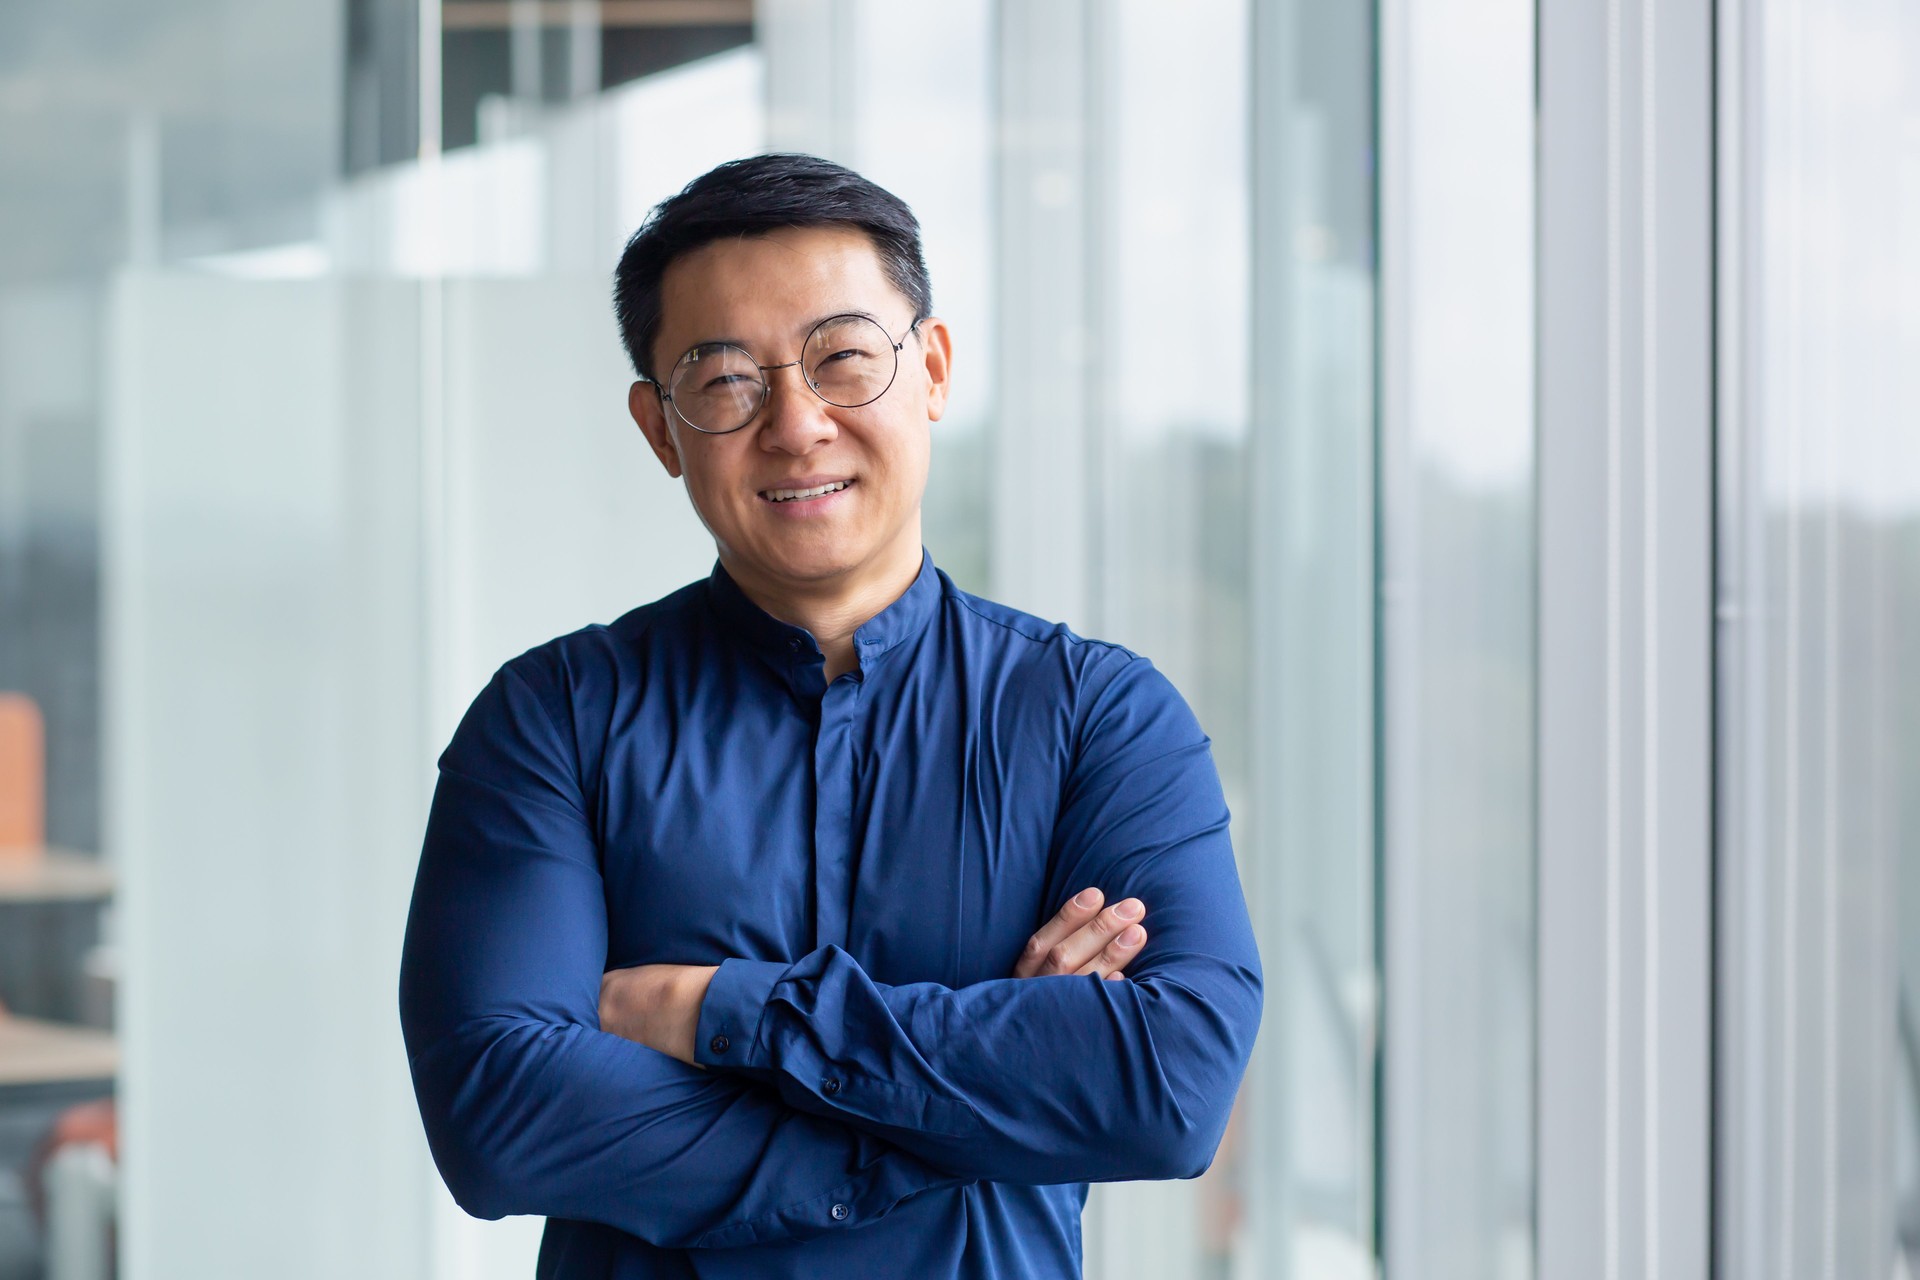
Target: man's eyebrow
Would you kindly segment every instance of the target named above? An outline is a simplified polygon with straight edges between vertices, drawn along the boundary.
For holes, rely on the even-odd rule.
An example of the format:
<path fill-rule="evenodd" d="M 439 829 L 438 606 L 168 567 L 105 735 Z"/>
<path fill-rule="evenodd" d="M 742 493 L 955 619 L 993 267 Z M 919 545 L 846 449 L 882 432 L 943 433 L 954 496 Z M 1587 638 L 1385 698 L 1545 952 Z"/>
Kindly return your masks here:
<path fill-rule="evenodd" d="M 729 345 L 745 349 L 745 344 L 742 340 L 731 337 L 711 337 L 697 340 L 689 345 L 686 349 L 687 353 L 703 347 L 719 345 Z"/>
<path fill-rule="evenodd" d="M 881 323 L 877 315 L 861 308 L 847 308 L 826 313 L 817 318 L 809 326 L 809 330 L 825 320 L 842 316 L 856 316 L 873 321 L 877 324 Z"/>
<path fill-rule="evenodd" d="M 815 318 L 804 322 L 796 328 L 794 335 L 796 341 L 803 341 L 812 330 L 825 320 L 843 316 L 855 316 L 870 320 L 884 328 L 884 324 L 876 314 L 858 307 L 837 309 L 823 313 Z M 689 345 L 685 350 L 690 351 L 700 347 L 724 344 L 751 351 L 750 347 L 744 340 L 733 337 L 718 336 L 699 339 Z"/>

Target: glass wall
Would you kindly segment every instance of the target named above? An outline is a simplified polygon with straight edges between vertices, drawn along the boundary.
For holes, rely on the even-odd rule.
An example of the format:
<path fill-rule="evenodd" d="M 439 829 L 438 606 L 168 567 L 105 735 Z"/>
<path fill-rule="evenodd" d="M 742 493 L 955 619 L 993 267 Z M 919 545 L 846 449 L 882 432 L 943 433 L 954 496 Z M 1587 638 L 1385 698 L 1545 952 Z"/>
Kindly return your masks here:
<path fill-rule="evenodd" d="M 0 1280 L 86 1266 L 115 1221 L 123 1274 L 521 1277 L 541 1223 L 467 1218 L 444 1192 L 423 1143 L 392 1011 L 401 928 L 436 758 L 455 719 L 500 660 L 706 574 L 713 546 L 629 422 L 607 275 L 626 235 L 660 199 L 714 162 L 796 147 L 853 164 L 922 216 L 938 310 L 956 334 L 956 394 L 936 433 L 925 540 L 962 586 L 1149 655 L 1185 694 L 1211 737 L 1268 974 L 1268 1008 L 1249 1076 L 1213 1168 L 1193 1182 L 1100 1186 L 1085 1217 L 1089 1276 L 1521 1279 L 1560 1222 L 1563 1252 L 1626 1273 L 1710 1227 L 1726 1278 L 1920 1275 L 1920 17 L 1890 0 L 1721 0 L 1711 56 L 1693 57 L 1702 6 L 1568 0 L 18 0 L 0 9 Z M 1694 484 L 1650 449 L 1608 456 L 1607 429 L 1643 443 L 1705 441 L 1706 418 L 1658 399 L 1706 366 L 1656 284 L 1692 286 L 1689 93 L 1711 83 L 1717 104 L 1714 484 Z M 1607 539 L 1712 508 L 1713 598 L 1654 563 L 1665 542 L 1597 543 L 1564 564 L 1626 565 L 1625 592 L 1599 574 L 1544 575 L 1543 439 L 1598 468 L 1555 472 Z M 1713 911 L 1657 893 L 1706 842 L 1649 843 L 1646 785 L 1712 765 Z M 1545 848 L 1542 831 L 1605 828 L 1636 876 L 1621 903 L 1563 902 L 1578 930 L 1537 929 L 1543 867 L 1580 865 L 1590 847 Z M 1567 649 L 1546 687 L 1582 700 L 1629 787 L 1606 800 L 1584 751 L 1543 735 L 1543 622 Z M 1552 1214 L 1538 1117 L 1543 1079 L 1605 1122 L 1582 1124 Z M 1712 682 L 1638 664 L 1676 617 L 1715 623 Z M 1661 1035 L 1711 996 L 1711 1118 Z M 1711 1224 L 1659 1156 L 1716 1143 Z M 1578 366 L 1553 435 L 1538 419 L 1546 334 Z M 1715 727 L 1700 759 L 1648 753 L 1712 693 Z M 1540 993 L 1557 945 L 1609 1000 L 1555 1004 Z M 1539 785 L 1549 748 L 1580 775 L 1557 811 Z M 1565 72 L 1544 87 L 1542 15 L 1559 14 Z M 1661 990 L 1714 947 L 1712 989 Z M 1577 117 L 1555 150 L 1536 129 L 1543 102 Z M 1573 621 L 1542 608 L 1547 588 L 1580 578 Z M 1573 187 L 1543 201 L 1537 176 L 1556 157 Z M 1581 620 L 1646 623 L 1624 648 Z"/>
<path fill-rule="evenodd" d="M 1723 255 L 1719 560 L 1721 861 L 1720 1252 L 1730 1277 L 1920 1275 L 1920 765 L 1920 686 L 1911 658 L 1920 646 L 1920 330 L 1912 300 L 1920 283 L 1920 168 L 1914 143 L 1920 135 L 1920 13 L 1897 5 L 1787 3 L 1754 9 L 1723 38 Z"/>
<path fill-rule="evenodd" d="M 1090 632 L 1148 655 L 1182 691 L 1212 739 L 1244 867 L 1259 857 L 1249 839 L 1255 803 L 1248 787 L 1250 627 L 1250 275 L 1249 70 L 1243 47 L 1252 16 L 1246 0 L 1206 0 L 1172 14 L 1158 4 L 1132 0 L 1088 9 L 1086 294 L 1084 308 L 1089 520 L 1087 615 Z M 1088 1230 L 1089 1273 L 1111 1277 L 1224 1276 L 1255 1258 L 1246 1197 L 1249 1162 L 1262 1157 L 1244 1095 L 1218 1159 L 1199 1184 L 1136 1184 L 1098 1188 Z M 1041 314 L 1025 326 L 1025 340 L 1042 346 L 1051 318 Z"/>
<path fill-rule="evenodd" d="M 1385 111 L 1386 360 L 1381 478 L 1381 775 L 1385 978 L 1383 1187 L 1387 1205 L 1384 1261 L 1395 1280 L 1519 1280 L 1532 1275 L 1535 998 L 1535 661 L 1534 6 L 1509 0 L 1388 6 Z"/>
<path fill-rule="evenodd" d="M 1523 1279 L 1540 1271 L 1542 1046 L 1540 868 L 1584 853 L 1542 846 L 1542 613 L 1540 353 L 1559 316 L 1541 315 L 1538 6 L 1513 0 L 1325 5 L 1299 0 L 954 0 L 266 0 L 260 3 L 19 0 L 0 13 L 0 691 L 0 792 L 44 775 L 44 799 L 0 812 L 0 1277 L 44 1274 L 59 1248 L 97 1249 L 113 1216 L 125 1274 L 526 1276 L 542 1223 L 469 1219 L 440 1186 L 421 1136 L 392 1004 L 399 942 L 436 755 L 472 694 L 508 655 L 704 576 L 713 545 L 629 422 L 607 273 L 652 204 L 721 159 L 790 147 L 845 160 L 903 196 L 923 218 L 937 308 L 955 332 L 957 393 L 936 435 L 925 541 L 961 586 L 1147 654 L 1187 696 L 1212 741 L 1269 981 L 1262 1036 L 1219 1158 L 1202 1179 L 1096 1187 L 1085 1220 L 1089 1277 Z M 1695 261 L 1648 260 L 1638 219 L 1687 183 L 1662 169 L 1679 85 L 1718 87 L 1716 486 L 1685 486 L 1648 451 L 1578 484 L 1597 512 L 1714 511 L 1717 585 L 1661 608 L 1715 624 L 1715 912 L 1655 901 L 1664 938 L 1716 949 L 1715 1002 L 1712 1228 L 1725 1277 L 1920 1275 L 1920 738 L 1920 453 L 1916 453 L 1920 19 L 1887 0 L 1718 4 L 1717 58 L 1679 65 L 1687 25 L 1661 4 L 1623 35 L 1599 0 L 1571 0 L 1575 29 L 1616 42 L 1579 64 L 1617 172 L 1594 186 L 1593 286 L 1572 309 L 1624 344 Z M 1661 1043 L 1608 1033 L 1569 1097 L 1611 1097 L 1615 1166 L 1656 1162 L 1652 1139 L 1710 1118 L 1637 1109 Z M 1579 1232 L 1658 1245 L 1660 1184 L 1610 1173 L 1570 1192 Z M 1632 419 L 1641 360 L 1691 358 L 1654 340 L 1616 369 L 1595 353 L 1579 394 Z M 1631 994 L 1653 942 L 1578 901 L 1613 985 Z M 1704 678 L 1651 688 L 1634 716 L 1705 702 Z M 1557 677 L 1587 690 L 1612 677 L 1573 645 Z M 62 1245 L 37 1209 L 51 1195 L 78 1228 Z M 1599 436 L 1567 418 L 1559 441 L 1603 457 Z M 1645 440 L 1706 428 L 1670 415 Z"/>
<path fill-rule="evenodd" d="M 524 1276 L 542 1224 L 467 1219 L 441 1188 L 421 1140 L 391 1007 L 399 938 L 436 753 L 475 688 L 511 653 L 704 575 L 712 546 L 624 417 L 625 371 L 605 298 L 619 244 L 654 202 L 718 160 L 779 146 L 851 162 L 910 201 L 923 219 L 938 308 L 955 328 L 959 389 L 937 439 L 924 527 L 934 558 L 964 586 L 1147 653 L 1176 681 L 1212 738 L 1270 973 L 1267 1027 L 1220 1159 L 1198 1182 L 1100 1187 L 1086 1219 L 1092 1276 L 1373 1275 L 1377 1218 L 1374 646 L 1374 33 L 1369 13 L 1259 0 L 902 6 L 859 0 L 622 4 L 380 0 L 77 8 L 34 1 L 0 20 L 0 686 L 29 693 L 45 722 L 48 843 L 96 875 L 51 933 L 8 930 L 0 966 L 58 975 L 44 1008 L 4 985 L 11 1012 L 94 1034 L 82 1076 L 28 1097 L 10 1088 L 0 1258 L 34 1275 L 60 1250 L 31 1207 L 50 1185 L 93 1237 L 111 1211 L 127 1273 Z M 76 1102 L 116 1097 L 117 1182 L 35 1166 L 30 1147 Z"/>
<path fill-rule="evenodd" d="M 1380 274 L 1375 15 L 1354 7 L 1262 3 L 1253 10 L 1253 428 L 1248 442 L 1251 614 L 1247 839 L 1244 847 L 1269 976 L 1267 1018 L 1245 1102 L 1253 1144 L 1247 1160 L 1250 1250 L 1238 1274 L 1353 1277 L 1374 1275 L 1379 1225 L 1378 1097 L 1381 994 L 1378 963 L 1377 447 L 1377 365 Z"/>

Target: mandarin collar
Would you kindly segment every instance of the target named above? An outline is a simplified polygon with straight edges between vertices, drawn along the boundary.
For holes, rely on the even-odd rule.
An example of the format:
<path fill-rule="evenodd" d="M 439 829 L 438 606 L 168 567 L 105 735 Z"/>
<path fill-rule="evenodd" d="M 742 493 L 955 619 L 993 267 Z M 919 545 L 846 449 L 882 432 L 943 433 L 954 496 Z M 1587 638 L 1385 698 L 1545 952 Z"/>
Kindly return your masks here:
<path fill-rule="evenodd" d="M 737 637 L 750 648 L 779 663 L 796 659 L 818 661 L 823 655 L 810 631 L 776 618 L 748 597 L 717 558 L 708 580 L 708 599 L 726 634 Z M 942 590 L 929 550 L 923 545 L 920 569 L 914 580 L 899 597 L 854 631 L 856 660 L 863 669 L 868 662 L 919 633 L 933 617 Z"/>

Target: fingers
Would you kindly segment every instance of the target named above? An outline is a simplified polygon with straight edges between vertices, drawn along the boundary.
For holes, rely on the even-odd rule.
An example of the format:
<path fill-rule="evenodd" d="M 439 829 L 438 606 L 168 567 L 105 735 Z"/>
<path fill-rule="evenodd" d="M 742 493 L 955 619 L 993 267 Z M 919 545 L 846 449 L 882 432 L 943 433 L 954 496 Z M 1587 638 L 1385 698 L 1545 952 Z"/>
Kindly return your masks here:
<path fill-rule="evenodd" d="M 1077 898 L 1029 941 L 1014 972 L 1016 977 L 1068 974 L 1096 974 L 1105 978 L 1128 963 L 1143 948 L 1147 935 L 1140 922 L 1145 913 L 1145 904 L 1136 898 L 1125 899 L 1104 910 L 1093 909 L 1098 900 L 1090 890 Z"/>
<path fill-rule="evenodd" d="M 1090 886 L 1068 901 L 1053 918 L 1030 938 L 1017 962 L 1012 977 L 1021 978 L 1037 976 L 1046 972 L 1066 972 L 1044 968 L 1050 951 L 1097 916 L 1104 901 L 1104 893 L 1099 889 Z"/>
<path fill-rule="evenodd" d="M 1140 924 L 1133 924 L 1125 927 L 1090 960 L 1075 972 L 1083 974 L 1096 974 L 1104 978 L 1117 978 L 1123 976 L 1121 971 L 1138 953 L 1144 945 L 1147 935 L 1145 930 Z"/>

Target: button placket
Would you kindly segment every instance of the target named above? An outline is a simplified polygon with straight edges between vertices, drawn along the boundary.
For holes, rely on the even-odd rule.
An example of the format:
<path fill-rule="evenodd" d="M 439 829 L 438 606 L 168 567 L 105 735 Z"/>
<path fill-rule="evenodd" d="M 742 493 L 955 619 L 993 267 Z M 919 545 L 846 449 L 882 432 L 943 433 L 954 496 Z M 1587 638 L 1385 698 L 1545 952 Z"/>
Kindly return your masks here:
<path fill-rule="evenodd" d="M 848 944 L 852 854 L 851 841 L 853 808 L 852 725 L 858 706 L 861 681 L 837 682 L 825 690 L 821 700 L 815 751 L 815 946 Z"/>

